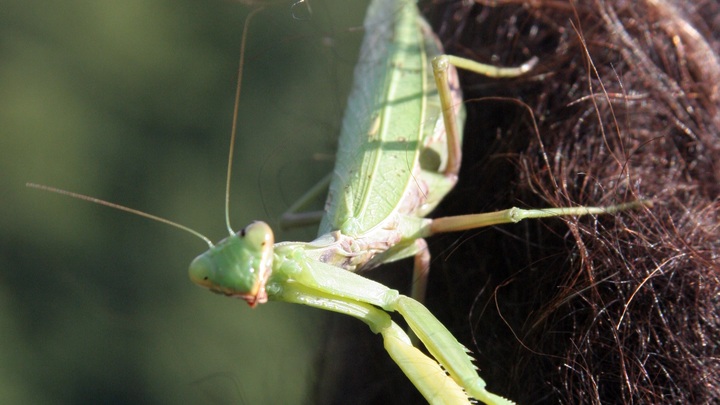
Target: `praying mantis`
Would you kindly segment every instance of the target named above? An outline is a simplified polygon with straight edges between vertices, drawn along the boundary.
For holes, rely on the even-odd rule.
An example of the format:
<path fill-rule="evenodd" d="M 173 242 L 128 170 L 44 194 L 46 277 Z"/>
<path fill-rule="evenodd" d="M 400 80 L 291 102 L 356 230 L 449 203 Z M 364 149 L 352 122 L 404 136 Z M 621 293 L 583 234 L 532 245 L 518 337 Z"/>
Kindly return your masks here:
<path fill-rule="evenodd" d="M 366 34 L 360 63 L 356 69 L 354 91 L 349 101 L 329 190 L 327 212 L 320 225 L 318 238 L 310 242 L 275 242 L 272 230 L 264 222 L 254 222 L 237 233 L 231 229 L 226 208 L 229 237 L 215 245 L 204 237 L 210 249 L 195 259 L 190 266 L 190 277 L 197 284 L 218 293 L 244 299 L 253 307 L 271 300 L 302 304 L 357 317 L 382 336 L 388 352 L 430 403 L 467 403 L 470 397 L 492 405 L 510 402 L 485 389 L 485 383 L 478 375 L 465 349 L 439 321 L 419 302 L 359 275 L 354 272 L 407 257 L 415 257 L 414 297 L 422 297 L 430 258 L 423 238 L 436 234 L 517 221 L 526 218 L 609 213 L 642 205 L 636 202 L 609 207 L 583 207 L 530 210 L 511 209 L 493 213 L 434 219 L 424 218 L 455 184 L 460 163 L 462 104 L 452 65 L 493 76 L 514 76 L 525 73 L 532 64 L 516 68 L 496 68 L 443 54 L 430 29 L 420 16 L 413 1 L 376 0 L 371 3 L 365 23 Z M 427 356 L 414 347 L 409 337 L 387 314 L 394 311 L 400 313 L 432 356 Z"/>

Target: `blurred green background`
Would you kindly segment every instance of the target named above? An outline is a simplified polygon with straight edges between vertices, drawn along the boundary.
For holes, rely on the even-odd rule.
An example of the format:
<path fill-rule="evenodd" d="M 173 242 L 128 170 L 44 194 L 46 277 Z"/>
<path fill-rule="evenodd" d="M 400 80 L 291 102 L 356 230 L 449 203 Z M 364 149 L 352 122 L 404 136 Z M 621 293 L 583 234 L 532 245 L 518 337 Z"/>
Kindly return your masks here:
<path fill-rule="evenodd" d="M 224 0 L 63 1 L 1 0 L 0 23 L 0 311 L 0 404 L 164 403 L 297 403 L 311 400 L 312 371 L 322 339 L 323 314 L 315 310 L 275 302 L 256 308 L 201 290 L 187 279 L 187 265 L 207 247 L 198 239 L 167 226 L 81 201 L 26 188 L 24 182 L 36 182 L 94 196 L 182 222 L 216 240 L 225 236 L 223 208 L 225 170 L 241 32 L 249 6 Z M 266 220 L 277 229 L 277 217 L 305 190 L 331 168 L 335 141 L 361 31 L 365 0 L 312 1 L 312 16 L 293 20 L 290 1 L 277 3 L 260 14 L 251 25 L 240 112 L 230 216 L 236 230 L 255 218 Z M 314 229 L 277 233 L 277 240 L 313 238 Z M 302 5 L 295 14 L 306 16 Z"/>

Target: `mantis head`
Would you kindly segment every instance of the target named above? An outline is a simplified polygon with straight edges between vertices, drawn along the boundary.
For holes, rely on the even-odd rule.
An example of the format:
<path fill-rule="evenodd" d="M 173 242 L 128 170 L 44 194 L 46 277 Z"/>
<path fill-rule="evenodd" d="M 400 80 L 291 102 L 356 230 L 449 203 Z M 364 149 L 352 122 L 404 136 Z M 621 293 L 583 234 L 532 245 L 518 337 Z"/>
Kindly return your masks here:
<path fill-rule="evenodd" d="M 250 224 L 240 231 L 221 241 L 216 245 L 194 259 L 190 265 L 189 274 L 192 281 L 198 285 L 216 293 L 243 299 L 252 307 L 258 304 L 267 302 L 268 297 L 265 287 L 272 270 L 274 235 L 269 225 L 264 222 L 257 221 Z"/>

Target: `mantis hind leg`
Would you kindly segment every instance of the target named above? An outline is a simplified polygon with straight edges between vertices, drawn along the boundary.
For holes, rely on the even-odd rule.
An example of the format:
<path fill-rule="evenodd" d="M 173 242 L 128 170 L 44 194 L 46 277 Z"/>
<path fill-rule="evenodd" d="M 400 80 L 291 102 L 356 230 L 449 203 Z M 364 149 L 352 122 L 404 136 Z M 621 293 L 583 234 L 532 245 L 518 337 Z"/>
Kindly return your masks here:
<path fill-rule="evenodd" d="M 414 257 L 413 276 L 411 291 L 411 297 L 420 302 L 424 302 L 429 274 L 431 256 L 429 252 L 427 242 L 423 239 L 417 239 L 414 244 L 418 250 Z"/>
<path fill-rule="evenodd" d="M 434 75 L 442 108 L 443 118 L 446 133 L 448 153 L 448 161 L 444 175 L 458 175 L 461 155 L 458 123 L 455 118 L 457 114 L 453 99 L 456 95 L 456 81 L 452 66 L 487 76 L 499 78 L 520 76 L 530 71 L 537 63 L 538 59 L 534 57 L 518 67 L 500 67 L 480 63 L 467 59 L 450 55 L 441 55 L 434 58 L 432 62 Z M 425 237 L 438 233 L 464 230 L 506 223 L 514 223 L 524 219 L 563 216 L 574 216 L 612 213 L 629 209 L 652 206 L 652 202 L 645 200 L 603 207 L 577 207 L 528 210 L 516 208 L 490 213 L 466 215 L 434 219 L 423 235 Z"/>
<path fill-rule="evenodd" d="M 459 124 L 456 118 L 458 113 L 456 104 L 459 97 L 459 85 L 455 69 L 451 69 L 452 66 L 487 76 L 499 78 L 506 77 L 517 77 L 530 71 L 539 60 L 535 57 L 517 67 L 500 67 L 479 63 L 472 60 L 450 55 L 439 55 L 432 60 L 433 73 L 441 105 L 447 142 L 448 159 L 443 174 L 447 176 L 456 176 L 459 172 L 461 161 L 461 141 Z"/>
<path fill-rule="evenodd" d="M 543 218 L 565 216 L 580 216 L 589 215 L 610 214 L 626 210 L 652 206 L 652 200 L 637 200 L 631 202 L 609 206 L 599 207 L 585 206 L 538 209 L 522 209 L 515 207 L 508 209 L 494 212 L 453 216 L 433 219 L 423 236 L 429 236 L 438 233 L 459 231 L 509 223 L 516 223 L 524 219 L 535 218 Z"/>

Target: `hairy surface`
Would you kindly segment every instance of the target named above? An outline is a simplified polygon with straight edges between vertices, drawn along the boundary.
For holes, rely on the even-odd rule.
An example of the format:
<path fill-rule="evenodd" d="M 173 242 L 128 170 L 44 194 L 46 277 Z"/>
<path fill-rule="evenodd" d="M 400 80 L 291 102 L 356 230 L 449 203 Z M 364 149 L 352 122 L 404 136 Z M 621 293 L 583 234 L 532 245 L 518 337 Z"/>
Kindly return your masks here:
<path fill-rule="evenodd" d="M 511 205 L 529 206 L 604 205 L 645 197 L 655 201 L 653 209 L 592 218 L 537 221 L 486 233 L 472 241 L 478 257 L 468 270 L 455 266 L 447 271 L 482 273 L 460 283 L 477 286 L 470 321 L 483 376 L 501 392 L 522 403 L 706 403 L 720 400 L 720 255 L 718 201 L 720 189 L 720 65 L 718 58 L 720 25 L 718 2 L 671 3 L 659 0 L 638 2 L 620 1 L 569 2 L 545 1 L 465 8 L 449 6 L 433 20 L 449 51 L 510 66 L 537 55 L 541 65 L 523 79 L 501 82 L 464 74 L 466 99 L 498 95 L 522 101 L 469 101 L 474 116 L 465 133 L 469 149 L 479 148 L 480 157 L 466 157 L 461 178 L 469 181 L 447 200 L 449 209 L 470 200 L 478 210 L 491 210 Z"/>
<path fill-rule="evenodd" d="M 608 205 L 642 198 L 654 200 L 654 208 L 612 215 L 573 219 L 549 219 L 431 238 L 429 242 L 434 255 L 427 305 L 473 352 L 490 389 L 521 403 L 708 403 L 720 401 L 720 201 L 720 3 L 716 1 L 533 1 L 494 1 L 466 6 L 454 1 L 426 5 L 424 10 L 450 53 L 504 66 L 515 66 L 537 55 L 540 65 L 523 78 L 497 80 L 461 72 L 468 116 L 460 183 L 433 216 L 490 211 L 516 206 L 537 208 L 549 206 Z M 382 398 L 412 404 L 412 388 L 407 388 L 379 348 L 377 356 L 364 360 L 342 360 L 351 370 L 332 372 L 341 382 L 342 399 L 369 403 Z M 375 339 L 370 343 L 346 343 L 357 356 L 364 357 L 363 345 L 381 346 Z M 370 371 L 363 362 L 376 364 Z"/>

